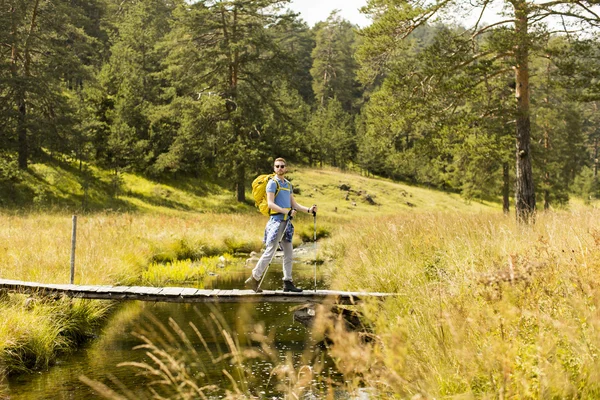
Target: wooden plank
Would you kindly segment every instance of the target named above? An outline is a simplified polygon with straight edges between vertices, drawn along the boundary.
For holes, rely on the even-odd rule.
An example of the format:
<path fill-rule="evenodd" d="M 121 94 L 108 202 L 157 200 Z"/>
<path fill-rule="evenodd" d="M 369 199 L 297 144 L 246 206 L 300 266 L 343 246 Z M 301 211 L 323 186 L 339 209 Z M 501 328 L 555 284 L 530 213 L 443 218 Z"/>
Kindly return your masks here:
<path fill-rule="evenodd" d="M 111 289 L 111 293 L 118 294 L 124 294 L 128 292 L 129 286 L 114 286 L 112 290 Z"/>
<path fill-rule="evenodd" d="M 160 295 L 171 296 L 180 296 L 184 288 L 178 287 L 164 287 L 159 293 Z"/>
<path fill-rule="evenodd" d="M 341 303 L 352 304 L 366 297 L 374 297 L 383 298 L 399 295 L 392 293 L 370 292 L 348 292 L 329 290 L 306 290 L 300 293 L 290 292 L 284 292 L 280 290 L 265 290 L 261 293 L 256 293 L 252 290 L 242 289 L 223 290 L 219 289 L 202 289 L 175 287 L 122 286 L 100 285 L 47 284 L 35 282 L 27 282 L 15 280 L 0 279 L 0 287 L 15 291 L 20 291 L 34 293 L 39 292 L 62 293 L 72 297 L 82 298 L 115 300 L 124 299 L 147 301 L 194 302 L 288 302 L 292 303 L 309 302 L 320 302 L 328 298 Z"/>
<path fill-rule="evenodd" d="M 44 287 L 49 289 L 66 290 L 68 285 L 62 284 L 45 284 Z"/>
<path fill-rule="evenodd" d="M 132 290 L 127 291 L 127 293 L 129 293 L 137 295 L 155 295 L 159 293 L 163 289 L 159 287 L 135 286 L 137 287 L 132 287 Z"/>
<path fill-rule="evenodd" d="M 182 292 L 181 292 L 180 296 L 185 297 L 189 296 L 193 296 L 197 294 L 199 290 L 194 288 L 183 288 Z"/>
<path fill-rule="evenodd" d="M 39 288 L 40 286 L 40 284 L 35 282 L 22 282 L 18 284 L 19 287 L 32 288 Z"/>
<path fill-rule="evenodd" d="M 212 289 L 198 289 L 195 296 L 210 296 L 213 291 Z"/>
<path fill-rule="evenodd" d="M 107 285 L 101 285 L 103 286 L 98 286 L 96 290 L 97 293 L 110 293 L 114 287 L 115 286 Z"/>
<path fill-rule="evenodd" d="M 80 287 L 80 291 L 81 290 L 85 292 L 91 292 L 96 293 L 99 287 L 100 286 L 94 285 L 90 285 L 88 286 L 84 286 Z"/>
<path fill-rule="evenodd" d="M 130 286 L 123 292 L 126 293 L 135 293 L 139 291 L 144 289 L 146 287 L 138 286 Z"/>
<path fill-rule="evenodd" d="M 23 282 L 22 281 L 16 280 L 4 279 L 0 279 L 0 285 L 18 285 Z"/>

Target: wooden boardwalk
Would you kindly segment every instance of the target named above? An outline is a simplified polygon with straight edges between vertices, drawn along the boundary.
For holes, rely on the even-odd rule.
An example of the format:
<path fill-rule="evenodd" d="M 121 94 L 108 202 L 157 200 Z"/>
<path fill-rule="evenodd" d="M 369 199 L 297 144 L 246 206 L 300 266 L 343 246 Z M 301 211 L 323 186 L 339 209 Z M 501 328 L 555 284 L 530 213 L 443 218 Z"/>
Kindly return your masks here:
<path fill-rule="evenodd" d="M 72 285 L 48 284 L 0 279 L 0 289 L 23 293 L 46 295 L 63 295 L 75 298 L 95 299 L 125 301 L 130 300 L 189 303 L 212 302 L 234 303 L 243 302 L 282 302 L 291 303 L 322 302 L 326 299 L 345 304 L 351 304 L 363 299 L 372 297 L 381 298 L 394 295 L 387 293 L 349 292 L 326 290 L 305 290 L 300 293 L 292 293 L 279 290 L 265 290 L 261 293 L 256 293 L 251 290 L 221 290 L 215 289 L 209 290 L 179 287 L 113 286 Z"/>

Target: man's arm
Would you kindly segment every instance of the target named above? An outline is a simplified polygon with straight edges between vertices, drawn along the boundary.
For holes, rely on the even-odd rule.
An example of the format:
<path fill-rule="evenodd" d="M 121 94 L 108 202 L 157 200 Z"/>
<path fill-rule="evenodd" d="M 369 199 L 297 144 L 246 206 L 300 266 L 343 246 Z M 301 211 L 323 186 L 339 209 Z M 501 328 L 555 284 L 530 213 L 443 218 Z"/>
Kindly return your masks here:
<path fill-rule="evenodd" d="M 315 213 L 316 211 L 316 205 L 310 206 L 312 207 L 307 207 L 303 206 L 296 202 L 294 196 L 293 198 L 293 194 L 290 195 L 290 196 L 292 208 L 300 211 L 309 213 L 314 211 Z"/>

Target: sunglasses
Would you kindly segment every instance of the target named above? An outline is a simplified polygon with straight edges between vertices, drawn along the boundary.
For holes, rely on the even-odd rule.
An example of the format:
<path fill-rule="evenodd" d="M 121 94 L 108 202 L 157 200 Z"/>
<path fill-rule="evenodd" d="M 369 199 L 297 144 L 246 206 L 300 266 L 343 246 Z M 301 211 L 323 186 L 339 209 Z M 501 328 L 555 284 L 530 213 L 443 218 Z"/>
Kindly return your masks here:
<path fill-rule="evenodd" d="M 274 165 L 275 168 L 285 168 L 285 165 Z"/>

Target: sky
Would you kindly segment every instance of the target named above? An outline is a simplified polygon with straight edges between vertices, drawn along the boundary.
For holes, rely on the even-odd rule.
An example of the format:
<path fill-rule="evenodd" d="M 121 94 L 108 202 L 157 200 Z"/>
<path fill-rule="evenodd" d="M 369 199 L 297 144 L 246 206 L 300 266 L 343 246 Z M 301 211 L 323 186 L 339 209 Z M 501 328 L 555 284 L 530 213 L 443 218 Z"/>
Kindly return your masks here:
<path fill-rule="evenodd" d="M 359 12 L 359 8 L 367 4 L 367 0 L 293 0 L 289 6 L 294 11 L 300 13 L 300 17 L 311 27 L 317 22 L 326 20 L 330 13 L 335 9 L 339 9 L 341 17 L 349 21 L 362 27 L 369 25 L 370 21 L 367 17 Z"/>
<path fill-rule="evenodd" d="M 365 15 L 360 13 L 359 9 L 367 4 L 367 0 L 292 0 L 288 6 L 294 11 L 300 13 L 300 17 L 312 27 L 317 22 L 326 20 L 330 13 L 336 9 L 340 10 L 341 17 L 360 27 L 364 27 L 372 23 Z M 464 25 L 468 27 L 476 23 L 479 16 L 479 11 L 474 11 L 466 14 L 449 14 L 447 22 L 452 22 Z M 497 21 L 501 19 L 499 15 L 501 8 L 497 4 L 488 8 L 481 22 L 489 24 Z M 465 0 L 464 1 L 468 8 L 469 1 Z M 534 0 L 538 2 L 543 0 Z"/>
<path fill-rule="evenodd" d="M 365 15 L 360 13 L 359 9 L 367 4 L 367 0 L 292 0 L 288 6 L 295 12 L 300 13 L 300 17 L 312 27 L 317 22 L 326 20 L 330 13 L 336 9 L 340 10 L 341 17 L 360 27 L 364 27 L 371 24 L 370 19 Z M 478 12 L 474 12 L 470 15 L 466 16 L 454 16 L 459 19 L 452 22 L 461 23 L 474 24 L 479 16 Z M 491 7 L 482 21 L 489 23 L 498 19 L 496 8 Z"/>

